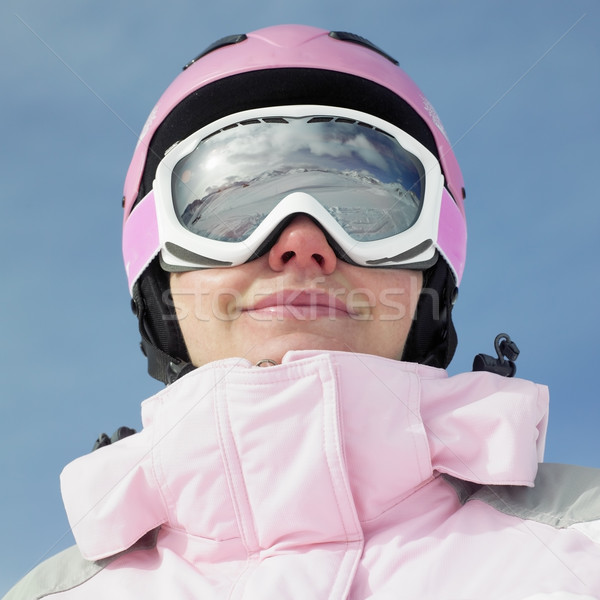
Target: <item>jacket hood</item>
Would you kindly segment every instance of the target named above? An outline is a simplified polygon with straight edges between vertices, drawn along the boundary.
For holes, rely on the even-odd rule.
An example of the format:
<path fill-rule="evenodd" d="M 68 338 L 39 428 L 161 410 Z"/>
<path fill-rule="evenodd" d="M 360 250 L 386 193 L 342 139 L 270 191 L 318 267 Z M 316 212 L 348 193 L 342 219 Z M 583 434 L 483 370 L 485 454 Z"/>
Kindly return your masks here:
<path fill-rule="evenodd" d="M 330 542 L 360 543 L 363 523 L 375 518 L 442 473 L 473 483 L 532 486 L 543 452 L 547 422 L 548 388 L 521 379 L 506 379 L 483 371 L 448 377 L 444 370 L 354 353 L 304 351 L 287 353 L 281 365 L 265 368 L 255 367 L 243 359 L 227 359 L 195 370 L 142 404 L 143 431 L 71 462 L 61 474 L 61 486 L 68 517 L 80 551 L 88 560 L 99 560 L 127 549 L 147 532 L 162 524 L 211 541 L 236 540 L 249 552 L 268 551 L 286 552 L 286 548 Z"/>

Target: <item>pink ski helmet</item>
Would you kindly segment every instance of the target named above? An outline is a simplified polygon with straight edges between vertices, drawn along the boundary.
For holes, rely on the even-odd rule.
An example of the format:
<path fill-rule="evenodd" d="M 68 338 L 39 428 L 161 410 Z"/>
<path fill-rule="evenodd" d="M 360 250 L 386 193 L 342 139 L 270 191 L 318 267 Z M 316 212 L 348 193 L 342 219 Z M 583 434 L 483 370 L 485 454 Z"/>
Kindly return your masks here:
<path fill-rule="evenodd" d="M 443 258 L 425 272 L 425 285 L 436 290 L 439 299 L 432 300 L 431 295 L 423 293 L 403 359 L 444 367 L 450 362 L 456 346 L 456 337 L 451 319 L 451 311 L 464 268 L 466 249 L 466 223 L 464 213 L 464 191 L 462 175 L 450 143 L 435 110 L 415 84 L 389 55 L 360 36 L 305 26 L 285 25 L 265 28 L 251 33 L 222 38 L 189 63 L 163 94 L 151 112 L 140 135 L 125 181 L 123 204 L 124 209 L 123 254 L 134 310 L 139 318 L 143 352 L 148 356 L 150 374 L 168 384 L 189 368 L 187 352 L 175 319 L 164 319 L 164 291 L 168 289 L 168 277 L 160 267 L 161 241 L 154 202 L 142 202 L 152 192 L 158 164 L 172 147 L 202 128 L 225 117 L 252 109 L 290 105 L 316 105 L 357 110 L 392 124 L 415 139 L 438 159 L 445 188 L 433 241 L 436 253 Z"/>

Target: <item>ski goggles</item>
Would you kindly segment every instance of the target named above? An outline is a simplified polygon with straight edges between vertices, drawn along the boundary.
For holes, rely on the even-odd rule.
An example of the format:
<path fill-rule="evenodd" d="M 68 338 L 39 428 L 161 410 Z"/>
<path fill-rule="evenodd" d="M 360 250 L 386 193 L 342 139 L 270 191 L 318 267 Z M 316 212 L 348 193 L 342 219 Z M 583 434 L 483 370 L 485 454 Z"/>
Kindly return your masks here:
<path fill-rule="evenodd" d="M 439 227 L 441 213 L 451 211 L 453 223 L 464 223 L 458 208 L 445 188 L 438 159 L 419 142 L 392 124 L 359 111 L 323 106 L 302 105 L 262 108 L 235 114 L 208 125 L 169 149 L 158 166 L 152 191 L 143 199 L 130 216 L 130 239 L 137 235 L 136 244 L 148 245 L 142 256 L 160 251 L 161 263 L 167 271 L 237 266 L 265 253 L 296 214 L 307 214 L 320 225 L 336 254 L 345 261 L 365 267 L 396 267 L 422 269 L 436 262 L 438 249 L 444 253 Z M 153 256 L 133 258 L 146 264 L 128 265 L 130 286 Z M 156 229 L 141 224 L 155 221 Z"/>

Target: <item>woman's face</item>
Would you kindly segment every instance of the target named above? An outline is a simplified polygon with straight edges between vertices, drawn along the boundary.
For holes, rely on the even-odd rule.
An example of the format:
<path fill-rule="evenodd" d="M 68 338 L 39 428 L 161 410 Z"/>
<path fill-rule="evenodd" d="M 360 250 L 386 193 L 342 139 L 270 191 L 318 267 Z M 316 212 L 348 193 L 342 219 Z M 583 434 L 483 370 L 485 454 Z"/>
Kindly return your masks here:
<path fill-rule="evenodd" d="M 254 363 L 267 358 L 279 363 L 286 352 L 292 350 L 336 350 L 370 354 L 396 359 L 401 357 L 422 285 L 422 273 L 418 271 L 357 267 L 337 259 L 321 230 L 309 217 L 300 215 L 291 222 L 268 253 L 257 259 L 236 267 L 192 271 L 171 274 L 171 288 L 176 312 L 192 363 L 197 367 L 214 360 L 240 356 Z"/>

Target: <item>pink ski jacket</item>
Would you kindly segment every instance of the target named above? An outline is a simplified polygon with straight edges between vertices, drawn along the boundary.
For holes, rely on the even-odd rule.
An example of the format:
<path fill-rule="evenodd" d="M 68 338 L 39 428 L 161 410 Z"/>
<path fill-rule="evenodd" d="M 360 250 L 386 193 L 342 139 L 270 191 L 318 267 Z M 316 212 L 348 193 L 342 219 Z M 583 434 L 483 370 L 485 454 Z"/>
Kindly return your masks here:
<path fill-rule="evenodd" d="M 443 370 L 366 355 L 337 352 L 292 352 L 277 366 L 261 368 L 239 359 L 228 359 L 199 368 L 142 404 L 143 431 L 79 458 L 66 467 L 61 478 L 64 501 L 77 545 L 40 565 L 10 591 L 6 599 L 94 600 L 99 599 L 245 599 L 580 600 L 600 599 L 600 476 L 595 469 L 538 463 L 542 460 L 548 405 L 547 388 L 530 382 L 483 373 L 468 373 L 450 377 Z"/>

